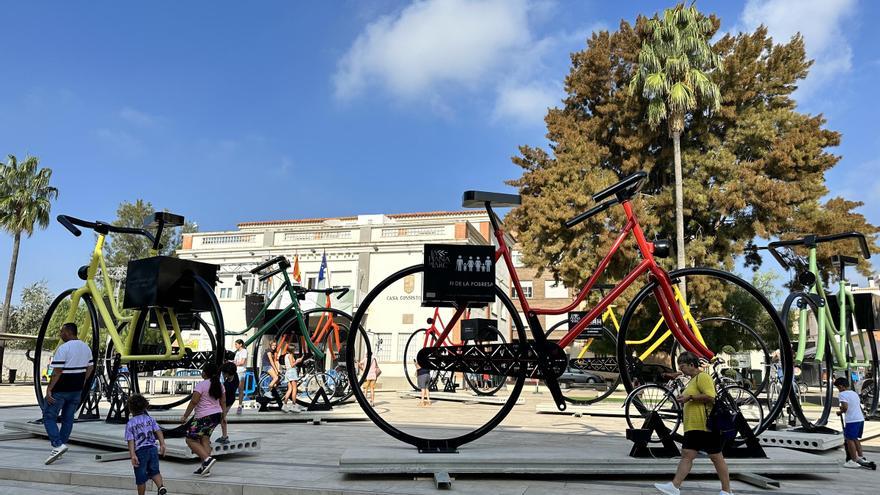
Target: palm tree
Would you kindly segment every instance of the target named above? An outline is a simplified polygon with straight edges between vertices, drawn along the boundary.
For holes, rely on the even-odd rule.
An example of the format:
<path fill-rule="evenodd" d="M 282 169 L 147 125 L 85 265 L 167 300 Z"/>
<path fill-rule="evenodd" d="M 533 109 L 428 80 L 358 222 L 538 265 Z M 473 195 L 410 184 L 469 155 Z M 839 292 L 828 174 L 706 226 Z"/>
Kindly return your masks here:
<path fill-rule="evenodd" d="M 52 170 L 48 168 L 38 168 L 38 157 L 28 157 L 20 164 L 14 155 L 9 155 L 7 163 L 0 170 L 0 227 L 14 236 L 12 257 L 0 324 L 0 332 L 5 332 L 7 328 L 21 238 L 22 233 L 26 233 L 29 238 L 33 233 L 35 224 L 44 229 L 49 225 L 50 217 L 51 201 L 58 197 L 58 189 L 49 185 Z"/>
<path fill-rule="evenodd" d="M 704 109 L 719 110 L 721 98 L 718 85 L 710 79 L 711 72 L 721 67 L 720 56 L 713 51 L 708 41 L 715 29 L 712 20 L 701 14 L 693 4 L 689 7 L 679 4 L 673 8 L 665 10 L 662 19 L 656 15 L 648 21 L 643 34 L 643 43 L 638 56 L 638 64 L 630 83 L 630 94 L 640 94 L 648 101 L 647 110 L 648 124 L 655 129 L 663 120 L 667 121 L 669 134 L 673 141 L 674 155 L 676 236 L 677 268 L 685 268 L 685 259 L 682 174 L 680 138 L 685 126 L 686 116 L 691 112 Z"/>

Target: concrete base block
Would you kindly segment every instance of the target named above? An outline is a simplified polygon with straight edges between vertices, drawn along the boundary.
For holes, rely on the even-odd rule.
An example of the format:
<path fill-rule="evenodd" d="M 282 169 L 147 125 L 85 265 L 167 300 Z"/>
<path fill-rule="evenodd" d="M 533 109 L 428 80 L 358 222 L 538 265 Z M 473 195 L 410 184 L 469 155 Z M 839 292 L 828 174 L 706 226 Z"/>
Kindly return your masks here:
<path fill-rule="evenodd" d="M 128 448 L 127 443 L 124 439 L 124 431 L 125 425 L 96 421 L 94 422 L 80 422 L 75 424 L 70 439 L 71 443 L 78 443 L 112 449 L 124 450 Z M 212 455 L 219 456 L 256 451 L 260 449 L 260 438 L 236 438 L 232 437 L 229 444 L 221 444 L 214 442 L 212 446 Z M 168 438 L 166 442 L 166 457 L 181 459 L 195 459 L 196 457 L 187 447 L 183 438 Z M 43 425 L 21 421 L 6 421 L 5 428 L 26 432 L 43 437 L 47 436 Z M 219 437 L 219 426 L 214 435 Z"/>
<path fill-rule="evenodd" d="M 507 401 L 507 396 L 482 396 L 465 391 L 453 393 L 447 392 L 431 392 L 430 397 L 433 402 L 437 400 L 484 404 L 501 405 Z M 419 399 L 422 394 L 418 391 L 405 391 L 399 393 L 399 397 L 406 398 Z M 522 404 L 526 401 L 520 396 L 515 404 Z M 502 390 L 498 393 L 504 393 Z"/>
<path fill-rule="evenodd" d="M 260 412 L 256 409 L 244 409 L 241 415 L 235 414 L 235 408 L 232 408 L 227 416 L 227 422 L 231 424 L 236 423 L 290 422 L 305 422 L 360 421 L 369 420 L 366 415 L 357 404 L 332 409 L 327 411 L 301 412 L 294 412 L 274 411 Z M 179 424 L 181 411 L 176 410 L 158 411 L 149 413 L 161 424 Z"/>
<path fill-rule="evenodd" d="M 604 404 L 600 402 L 594 405 L 581 406 L 568 404 L 565 411 L 559 411 L 555 404 L 551 403 L 540 403 L 536 405 L 536 412 L 540 414 L 555 414 L 581 416 L 623 417 L 625 417 L 624 409 L 622 404 Z"/>

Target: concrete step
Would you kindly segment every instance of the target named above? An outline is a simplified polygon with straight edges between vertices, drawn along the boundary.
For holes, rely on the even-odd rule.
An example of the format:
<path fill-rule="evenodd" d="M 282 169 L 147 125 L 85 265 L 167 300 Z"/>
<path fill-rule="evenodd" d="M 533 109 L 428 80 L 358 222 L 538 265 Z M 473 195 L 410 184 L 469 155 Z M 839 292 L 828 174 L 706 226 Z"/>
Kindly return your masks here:
<path fill-rule="evenodd" d="M 357 404 L 353 404 L 334 408 L 327 411 L 320 411 L 288 412 L 273 410 L 262 412 L 252 408 L 243 409 L 241 416 L 235 413 L 235 408 L 232 408 L 227 416 L 227 423 L 299 422 L 310 422 L 314 423 L 338 421 L 367 421 L 368 417 Z M 168 411 L 155 411 L 150 413 L 160 424 L 178 424 L 183 410 L 170 410 Z"/>
<path fill-rule="evenodd" d="M 625 417 L 624 409 L 621 404 L 604 404 L 600 402 L 596 404 L 583 406 L 567 404 L 566 411 L 559 411 L 555 404 L 551 403 L 540 403 L 536 405 L 536 412 L 540 414 L 551 414 L 572 415 L 577 417 L 582 416 Z"/>
<path fill-rule="evenodd" d="M 128 446 L 124 438 L 125 425 L 119 424 L 109 424 L 102 421 L 92 421 L 88 422 L 77 422 L 74 426 L 70 439 L 71 443 L 78 443 L 111 449 L 126 450 Z M 221 456 L 260 450 L 261 438 L 238 438 L 232 437 L 229 444 L 221 444 L 214 442 L 212 446 L 212 456 Z M 188 460 L 197 458 L 186 445 L 184 438 L 167 438 L 166 443 L 166 457 L 171 458 Z M 37 436 L 47 437 L 44 426 L 40 424 L 23 421 L 5 421 L 6 429 L 30 433 Z M 214 435 L 219 436 L 219 426 Z"/>

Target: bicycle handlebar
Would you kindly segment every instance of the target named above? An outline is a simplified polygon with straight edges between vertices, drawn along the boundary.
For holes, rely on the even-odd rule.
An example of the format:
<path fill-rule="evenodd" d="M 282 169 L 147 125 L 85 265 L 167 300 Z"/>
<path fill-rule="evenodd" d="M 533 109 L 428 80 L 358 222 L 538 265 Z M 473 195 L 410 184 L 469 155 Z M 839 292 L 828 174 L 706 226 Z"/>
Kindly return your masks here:
<path fill-rule="evenodd" d="M 618 182 L 592 195 L 592 199 L 597 202 L 604 200 L 610 196 L 614 196 L 614 198 L 599 204 L 587 211 L 563 223 L 569 229 L 593 216 L 606 210 L 612 206 L 629 200 L 639 192 L 643 186 L 647 178 L 647 173 L 643 172 L 637 172 L 625 177 Z"/>
<path fill-rule="evenodd" d="M 301 287 L 295 287 L 295 290 L 303 294 L 311 292 L 314 293 L 323 293 L 327 295 L 330 295 L 334 293 L 339 293 L 336 299 L 340 299 L 351 290 L 347 287 L 336 288 L 314 289 L 309 289 Z"/>
<path fill-rule="evenodd" d="M 817 244 L 853 238 L 858 240 L 862 256 L 866 259 L 870 259 L 870 252 L 866 237 L 861 232 L 852 231 L 843 233 L 824 236 L 809 235 L 799 239 L 776 241 L 769 243 L 766 247 L 757 249 L 765 249 L 769 250 L 771 254 L 783 268 L 789 269 L 790 265 L 778 251 L 777 248 L 782 247 L 789 247 L 802 245 L 814 248 Z"/>
<path fill-rule="evenodd" d="M 102 221 L 90 222 L 66 215 L 60 215 L 56 218 L 63 226 L 75 236 L 79 237 L 82 232 L 75 226 L 83 227 L 104 235 L 111 233 L 128 234 L 141 235 L 155 243 L 155 238 L 153 234 L 143 229 L 116 226 Z"/>
<path fill-rule="evenodd" d="M 279 263 L 287 259 L 283 256 L 278 256 L 265 262 L 250 270 L 250 274 L 256 274 L 267 268 L 272 265 Z M 263 280 L 262 276 L 259 280 Z"/>
<path fill-rule="evenodd" d="M 259 277 L 259 281 L 261 282 L 274 276 L 280 273 L 285 269 L 283 268 L 279 268 L 267 273 L 260 276 Z"/>

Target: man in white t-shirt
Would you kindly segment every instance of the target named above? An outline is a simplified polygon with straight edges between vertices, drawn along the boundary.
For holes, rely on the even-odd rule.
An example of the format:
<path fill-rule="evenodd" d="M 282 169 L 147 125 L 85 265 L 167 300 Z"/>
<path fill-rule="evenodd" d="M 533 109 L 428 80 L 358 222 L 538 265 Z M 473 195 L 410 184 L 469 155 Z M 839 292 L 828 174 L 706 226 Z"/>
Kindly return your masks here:
<path fill-rule="evenodd" d="M 233 361 L 236 366 L 237 373 L 239 378 L 238 397 L 239 405 L 236 412 L 238 415 L 242 414 L 245 383 L 247 367 L 247 352 L 242 339 L 237 339 L 234 344 L 236 349 Z"/>
<path fill-rule="evenodd" d="M 88 385 L 94 368 L 93 351 L 87 344 L 78 339 L 78 329 L 75 323 L 64 323 L 60 329 L 59 334 L 63 343 L 58 347 L 51 360 L 52 374 L 45 393 L 43 404 L 43 423 L 53 449 L 44 464 L 51 464 L 61 457 L 68 449 L 67 443 L 72 431 L 75 414 L 79 407 L 83 391 Z M 61 422 L 60 431 L 57 422 L 60 414 Z"/>
<path fill-rule="evenodd" d="M 865 418 L 862 411 L 860 397 L 853 391 L 849 389 L 848 380 L 844 377 L 838 377 L 834 383 L 839 392 L 839 402 L 840 408 L 836 414 L 844 417 L 844 430 L 845 446 L 850 457 L 843 466 L 849 468 L 859 468 L 868 461 L 864 456 L 860 441 L 863 431 Z"/>

